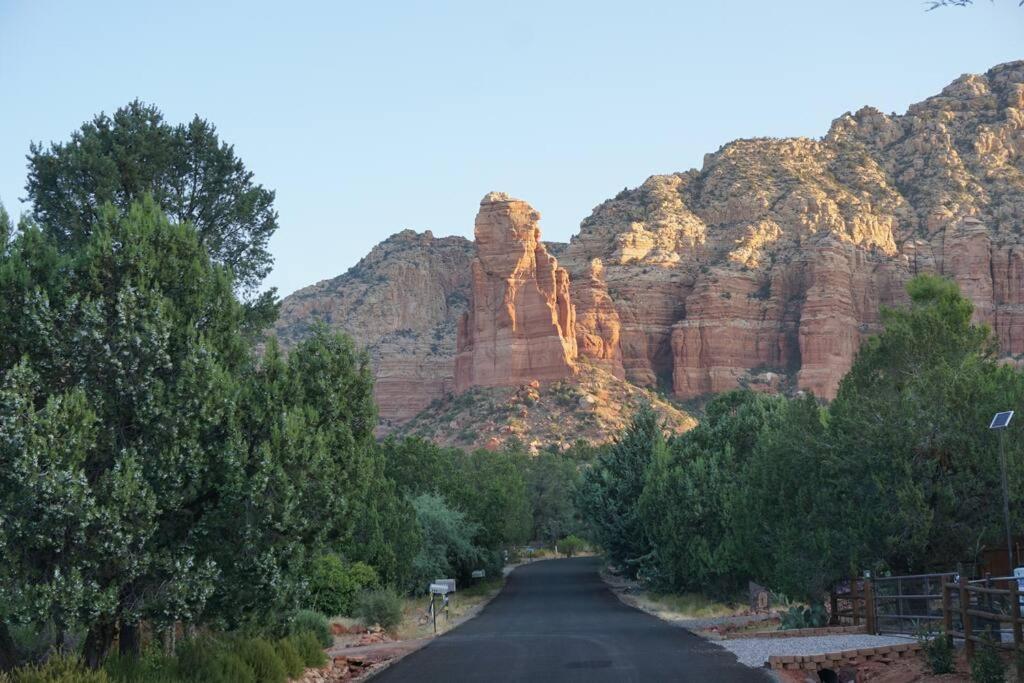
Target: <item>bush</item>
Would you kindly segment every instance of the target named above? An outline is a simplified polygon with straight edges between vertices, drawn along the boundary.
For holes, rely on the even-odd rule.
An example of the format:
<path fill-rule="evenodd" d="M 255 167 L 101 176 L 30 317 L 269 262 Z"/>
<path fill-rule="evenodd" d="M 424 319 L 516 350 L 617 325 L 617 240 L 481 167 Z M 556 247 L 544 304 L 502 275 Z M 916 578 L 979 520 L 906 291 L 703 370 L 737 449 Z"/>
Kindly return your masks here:
<path fill-rule="evenodd" d="M 952 646 L 944 633 L 935 634 L 930 631 L 919 635 L 918 640 L 922 645 L 927 663 L 933 674 L 943 674 L 953 672 L 954 654 Z"/>
<path fill-rule="evenodd" d="M 287 679 L 287 673 L 284 663 L 271 643 L 262 638 L 248 638 L 237 641 L 237 654 L 252 670 L 255 675 L 256 683 L 285 683 Z"/>
<path fill-rule="evenodd" d="M 987 628 L 984 636 L 971 661 L 971 679 L 976 683 L 1003 683 L 1005 679 L 1006 667 L 995 645 L 990 632 Z"/>
<path fill-rule="evenodd" d="M 402 598 L 394 591 L 390 589 L 378 589 L 362 592 L 356 601 L 356 615 L 367 625 L 376 624 L 389 631 L 394 630 L 402 621 Z"/>
<path fill-rule="evenodd" d="M 582 539 L 574 535 L 570 535 L 558 542 L 557 545 L 558 549 L 567 557 L 572 557 L 586 548 L 586 542 Z"/>
<path fill-rule="evenodd" d="M 253 669 L 226 645 L 210 639 L 197 639 L 181 643 L 177 649 L 178 672 L 182 679 L 199 683 L 256 683 L 257 679 Z"/>
<path fill-rule="evenodd" d="M 134 656 L 115 654 L 108 656 L 104 662 L 102 668 L 112 682 L 119 683 L 134 683 L 141 680 L 147 683 L 177 683 L 181 681 L 176 660 L 157 652 L 151 652 L 138 656 Z"/>
<path fill-rule="evenodd" d="M 309 610 L 300 610 L 293 617 L 289 626 L 289 634 L 295 634 L 306 632 L 311 633 L 317 640 L 322 648 L 326 648 L 333 644 L 333 638 L 328 620 L 323 614 Z"/>
<path fill-rule="evenodd" d="M 302 659 L 303 663 L 306 667 L 318 667 L 323 666 L 326 662 L 326 656 L 316 636 L 309 632 L 302 632 L 291 636 L 291 640 L 297 652 Z"/>
<path fill-rule="evenodd" d="M 360 591 L 377 586 L 379 579 L 375 569 L 363 562 L 345 564 L 338 555 L 329 554 L 318 557 L 312 564 L 310 579 L 310 607 L 324 614 L 331 615 L 351 615 L 355 597 Z"/>
<path fill-rule="evenodd" d="M 11 673 L 10 677 L 11 683 L 111 683 L 108 676 L 104 670 L 93 671 L 84 666 L 79 659 L 73 657 L 53 656 L 45 663 L 38 666 L 23 667 Z"/>
<path fill-rule="evenodd" d="M 781 615 L 781 629 L 786 630 L 808 628 L 816 628 L 824 626 L 827 622 L 827 614 L 823 606 L 818 604 L 804 608 L 797 606 L 792 607 Z"/>
<path fill-rule="evenodd" d="M 285 670 L 289 678 L 299 678 L 303 673 L 306 667 L 304 661 L 297 648 L 292 638 L 285 638 L 278 641 L 277 646 L 277 652 L 285 667 Z"/>

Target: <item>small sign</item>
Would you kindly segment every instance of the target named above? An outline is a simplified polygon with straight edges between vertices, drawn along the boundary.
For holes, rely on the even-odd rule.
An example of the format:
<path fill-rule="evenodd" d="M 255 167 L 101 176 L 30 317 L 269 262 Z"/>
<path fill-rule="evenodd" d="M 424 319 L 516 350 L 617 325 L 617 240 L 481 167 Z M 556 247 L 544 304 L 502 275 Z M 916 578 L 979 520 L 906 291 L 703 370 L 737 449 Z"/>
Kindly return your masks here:
<path fill-rule="evenodd" d="M 486 574 L 485 570 L 479 569 L 481 570 L 474 570 L 471 575 L 473 579 L 478 579 L 485 578 Z"/>
<path fill-rule="evenodd" d="M 770 608 L 770 595 L 768 590 L 764 587 L 756 583 L 751 581 L 748 585 L 750 597 L 750 607 L 753 612 L 767 612 Z"/>

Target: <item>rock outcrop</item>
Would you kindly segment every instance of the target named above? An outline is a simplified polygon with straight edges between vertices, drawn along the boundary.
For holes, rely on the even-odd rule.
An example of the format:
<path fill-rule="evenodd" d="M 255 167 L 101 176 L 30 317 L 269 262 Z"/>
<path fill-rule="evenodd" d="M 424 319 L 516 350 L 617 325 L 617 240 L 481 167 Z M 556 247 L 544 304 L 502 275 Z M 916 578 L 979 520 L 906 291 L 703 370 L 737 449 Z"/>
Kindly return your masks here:
<path fill-rule="evenodd" d="M 460 393 L 474 386 L 508 386 L 534 381 L 552 381 L 572 376 L 576 370 L 576 313 L 570 297 L 568 274 L 548 252 L 540 240 L 539 213 L 525 202 L 493 191 L 483 198 L 476 218 L 474 231 L 477 255 L 472 264 L 472 284 L 469 309 L 459 324 L 455 370 L 455 391 Z"/>
<path fill-rule="evenodd" d="M 286 298 L 278 331 L 289 339 L 298 337 L 314 318 L 344 329 L 369 348 L 377 366 L 381 412 L 394 427 L 433 401 L 432 415 L 456 393 L 479 387 L 514 386 L 574 378 L 583 368 L 690 399 L 736 387 L 788 392 L 807 390 L 831 399 L 865 337 L 880 330 L 880 307 L 906 303 L 905 282 L 919 272 L 938 273 L 955 279 L 975 306 L 975 319 L 993 327 L 1002 355 L 1019 364 L 1024 360 L 1024 64 L 1023 60 L 959 78 L 941 92 L 897 116 L 866 107 L 836 118 L 823 139 L 739 139 L 706 156 L 701 169 L 652 177 L 596 207 L 568 244 L 541 244 L 536 213 L 528 204 L 496 193 L 485 198 L 476 222 L 476 243 L 402 233 L 382 244 L 349 274 Z"/>
<path fill-rule="evenodd" d="M 435 238 L 430 231 L 420 234 L 407 229 L 385 240 L 344 275 L 307 287 L 285 298 L 274 332 L 285 348 L 299 341 L 317 322 L 347 333 L 368 350 L 375 370 L 377 403 L 384 432 L 410 418 L 454 390 L 454 364 L 457 322 L 467 309 L 470 286 L 470 266 L 474 253 L 472 242 L 460 237 Z"/>

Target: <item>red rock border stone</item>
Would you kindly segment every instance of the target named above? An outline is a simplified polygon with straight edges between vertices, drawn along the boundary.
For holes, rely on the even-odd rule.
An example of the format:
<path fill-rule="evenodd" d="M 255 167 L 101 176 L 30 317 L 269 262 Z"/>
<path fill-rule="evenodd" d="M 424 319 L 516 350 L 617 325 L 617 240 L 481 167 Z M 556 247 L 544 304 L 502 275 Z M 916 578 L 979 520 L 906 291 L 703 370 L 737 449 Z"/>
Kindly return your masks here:
<path fill-rule="evenodd" d="M 778 655 L 769 657 L 768 667 L 774 670 L 797 670 L 818 671 L 822 669 L 837 669 L 841 667 L 855 667 L 868 662 L 891 663 L 903 658 L 914 656 L 922 649 L 919 643 L 903 643 L 894 645 L 850 650 L 833 653 L 809 655 Z"/>

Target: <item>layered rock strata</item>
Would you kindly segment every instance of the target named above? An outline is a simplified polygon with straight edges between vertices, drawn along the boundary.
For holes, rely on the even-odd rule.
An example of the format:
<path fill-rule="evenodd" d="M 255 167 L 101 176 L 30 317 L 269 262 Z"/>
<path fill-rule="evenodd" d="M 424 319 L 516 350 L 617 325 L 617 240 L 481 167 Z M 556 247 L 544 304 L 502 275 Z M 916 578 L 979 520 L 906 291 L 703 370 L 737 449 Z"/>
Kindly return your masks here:
<path fill-rule="evenodd" d="M 475 222 L 474 234 L 477 254 L 472 263 L 472 284 L 469 309 L 459 323 L 455 369 L 455 391 L 461 392 L 475 386 L 509 386 L 533 381 L 551 381 L 572 376 L 576 370 L 576 313 L 570 297 L 568 274 L 548 252 L 540 240 L 539 215 L 528 203 L 493 191 L 483 198 Z"/>

